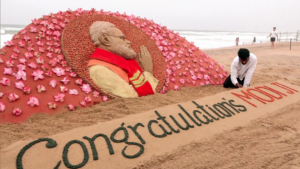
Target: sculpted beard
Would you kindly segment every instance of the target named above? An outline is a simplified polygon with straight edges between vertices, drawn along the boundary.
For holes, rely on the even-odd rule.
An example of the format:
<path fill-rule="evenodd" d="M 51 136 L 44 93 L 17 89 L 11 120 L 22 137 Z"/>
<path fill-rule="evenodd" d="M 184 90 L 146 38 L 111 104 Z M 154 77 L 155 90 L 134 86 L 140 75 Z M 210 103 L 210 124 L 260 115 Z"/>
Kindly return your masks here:
<path fill-rule="evenodd" d="M 111 40 L 113 41 L 113 46 L 115 46 L 111 49 L 111 53 L 112 52 L 116 54 L 125 58 L 126 59 L 134 59 L 136 56 L 136 52 L 135 54 L 134 50 L 124 45 L 122 45 L 118 43 L 117 44 L 115 40 Z"/>

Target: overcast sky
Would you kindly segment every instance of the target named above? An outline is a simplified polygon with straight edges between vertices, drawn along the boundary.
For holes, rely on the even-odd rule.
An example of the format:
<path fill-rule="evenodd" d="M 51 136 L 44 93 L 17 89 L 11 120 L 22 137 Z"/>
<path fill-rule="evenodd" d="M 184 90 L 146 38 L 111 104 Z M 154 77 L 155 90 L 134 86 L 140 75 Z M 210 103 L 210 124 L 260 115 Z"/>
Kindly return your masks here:
<path fill-rule="evenodd" d="M 60 10 L 65 11 L 69 8 L 73 10 L 80 8 L 87 10 L 94 8 L 97 10 L 101 10 L 114 12 L 118 11 L 121 13 L 125 12 L 137 16 L 145 17 L 166 26 L 170 29 L 183 30 L 204 30 L 227 31 L 242 31 L 249 32 L 253 31 L 266 32 L 270 32 L 273 26 L 277 26 L 277 31 L 288 31 L 295 32 L 300 29 L 300 0 L 1 0 L 1 24 L 19 24 L 26 25 L 30 23 L 32 18 L 39 18 L 46 14 L 58 12 Z"/>

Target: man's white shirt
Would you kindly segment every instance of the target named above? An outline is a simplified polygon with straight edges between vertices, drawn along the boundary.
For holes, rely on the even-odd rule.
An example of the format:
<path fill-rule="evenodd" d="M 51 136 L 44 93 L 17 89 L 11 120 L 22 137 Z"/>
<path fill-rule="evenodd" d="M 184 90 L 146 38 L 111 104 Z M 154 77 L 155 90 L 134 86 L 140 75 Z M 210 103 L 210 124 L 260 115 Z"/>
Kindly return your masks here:
<path fill-rule="evenodd" d="M 250 84 L 254 71 L 256 67 L 257 61 L 257 57 L 252 53 L 250 53 L 249 60 L 244 66 L 239 60 L 239 58 L 237 55 L 234 59 L 231 65 L 231 80 L 234 85 L 236 85 L 237 82 L 238 84 L 237 78 L 241 79 L 239 80 L 243 80 L 243 78 L 245 78 L 244 82 L 243 87 L 248 87 Z"/>

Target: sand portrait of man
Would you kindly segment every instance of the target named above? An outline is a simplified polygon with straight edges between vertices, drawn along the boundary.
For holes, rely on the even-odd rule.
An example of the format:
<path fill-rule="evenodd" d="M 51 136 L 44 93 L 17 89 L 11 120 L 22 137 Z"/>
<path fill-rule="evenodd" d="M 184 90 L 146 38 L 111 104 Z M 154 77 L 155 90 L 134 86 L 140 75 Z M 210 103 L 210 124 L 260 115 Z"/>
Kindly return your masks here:
<path fill-rule="evenodd" d="M 124 98 L 131 98 L 144 96 L 154 94 L 159 81 L 153 76 L 153 65 L 151 55 L 145 46 L 141 45 L 138 56 L 140 64 L 144 70 L 143 72 L 138 63 L 133 59 L 137 57 L 136 52 L 131 47 L 131 42 L 127 40 L 123 32 L 110 22 L 96 21 L 89 27 L 89 33 L 92 41 L 96 48 L 95 52 L 90 57 L 91 59 L 88 64 L 89 73 L 94 83 L 105 91 L 113 95 Z"/>

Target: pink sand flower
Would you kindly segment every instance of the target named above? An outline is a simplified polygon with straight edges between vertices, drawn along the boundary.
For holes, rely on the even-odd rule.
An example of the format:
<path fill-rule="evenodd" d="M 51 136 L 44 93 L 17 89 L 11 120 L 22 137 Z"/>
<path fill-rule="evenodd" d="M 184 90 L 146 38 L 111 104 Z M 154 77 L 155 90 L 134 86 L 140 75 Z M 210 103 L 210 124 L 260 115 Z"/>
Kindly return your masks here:
<path fill-rule="evenodd" d="M 62 29 L 59 25 L 55 25 L 55 29 L 57 30 L 61 30 Z"/>
<path fill-rule="evenodd" d="M 18 55 L 15 53 L 11 53 L 13 54 L 9 57 L 12 59 L 16 59 L 17 60 L 18 59 Z"/>
<path fill-rule="evenodd" d="M 204 82 L 200 82 L 200 85 L 203 86 L 206 84 Z"/>
<path fill-rule="evenodd" d="M 27 105 L 32 106 L 30 107 L 39 106 L 39 100 L 35 97 L 30 97 L 28 103 L 27 101 Z"/>
<path fill-rule="evenodd" d="M 23 89 L 25 86 L 23 82 L 21 81 L 19 82 L 15 82 L 15 87 L 18 89 L 23 90 Z"/>
<path fill-rule="evenodd" d="M 0 60 L 0 64 L 4 63 L 3 59 L 1 57 Z"/>
<path fill-rule="evenodd" d="M 211 80 L 210 82 L 213 86 L 215 83 L 215 81 Z"/>
<path fill-rule="evenodd" d="M 220 69 L 224 70 L 224 66 L 222 65 L 220 65 Z"/>
<path fill-rule="evenodd" d="M 15 107 L 12 112 L 12 114 L 17 115 L 15 116 L 19 116 L 22 112 L 23 111 L 19 108 L 17 108 Z"/>
<path fill-rule="evenodd" d="M 105 102 L 109 100 L 107 96 L 102 96 L 102 100 Z"/>
<path fill-rule="evenodd" d="M 175 72 L 172 74 L 175 78 L 177 75 L 177 73 Z"/>
<path fill-rule="evenodd" d="M 77 108 L 72 104 L 68 104 L 68 109 L 71 111 L 73 111 Z"/>
<path fill-rule="evenodd" d="M 57 55 L 57 59 L 60 61 L 64 59 L 64 56 L 62 55 Z"/>
<path fill-rule="evenodd" d="M 32 20 L 31 20 L 34 25 L 38 25 L 39 24 L 37 19 L 36 18 Z"/>
<path fill-rule="evenodd" d="M 82 8 L 78 8 L 76 11 L 76 12 L 81 13 L 83 13 L 83 9 Z"/>
<path fill-rule="evenodd" d="M 209 79 L 210 81 L 210 76 L 206 75 L 204 75 L 204 79 L 208 81 Z"/>
<path fill-rule="evenodd" d="M 4 94 L 5 93 L 0 92 L 0 98 L 2 98 Z"/>
<path fill-rule="evenodd" d="M 74 72 L 72 72 L 68 74 L 70 75 L 68 76 L 72 77 L 76 77 L 78 75 Z"/>
<path fill-rule="evenodd" d="M 46 33 L 48 35 L 52 35 L 52 31 L 51 30 L 47 30 Z"/>
<path fill-rule="evenodd" d="M 60 22 L 59 24 L 63 29 L 66 25 L 66 24 L 62 22 Z"/>
<path fill-rule="evenodd" d="M 60 38 L 55 36 L 54 38 L 53 36 L 53 40 L 58 42 L 59 40 L 60 42 Z"/>
<path fill-rule="evenodd" d="M 62 68 L 57 67 L 51 70 L 58 76 L 66 75 L 65 74 L 65 70 Z"/>
<path fill-rule="evenodd" d="M 93 91 L 93 97 L 97 98 L 98 96 L 99 98 L 100 93 L 97 91 Z"/>
<path fill-rule="evenodd" d="M 51 41 L 51 38 L 52 37 L 46 36 L 46 40 L 49 41 Z M 49 47 L 53 45 L 49 45 L 47 44 Z M 53 42 L 49 42 L 51 43 Z"/>
<path fill-rule="evenodd" d="M 175 85 L 174 88 L 174 90 L 177 90 L 175 91 L 179 90 L 179 86 L 177 85 Z"/>
<path fill-rule="evenodd" d="M 89 94 L 92 90 L 89 84 L 83 84 L 81 87 L 81 88 L 84 92 L 88 94 L 88 92 Z"/>
<path fill-rule="evenodd" d="M 213 78 L 218 79 L 218 75 L 217 74 L 213 76 L 215 77 Z"/>
<path fill-rule="evenodd" d="M 63 66 L 61 67 L 66 67 L 67 66 L 67 62 L 66 61 L 62 61 L 59 63 Z"/>
<path fill-rule="evenodd" d="M 56 36 L 56 38 L 59 38 L 61 35 L 59 31 L 53 31 L 52 34 L 54 36 Z"/>
<path fill-rule="evenodd" d="M 80 101 L 80 106 L 81 104 L 84 108 L 85 107 L 87 103 L 83 100 L 84 101 Z"/>
<path fill-rule="evenodd" d="M 225 77 L 221 74 L 219 74 L 220 79 L 223 79 Z"/>
<path fill-rule="evenodd" d="M 49 52 L 48 52 L 46 56 L 49 58 L 53 58 L 53 53 Z"/>
<path fill-rule="evenodd" d="M 9 97 L 7 97 L 10 102 L 13 102 L 17 100 L 18 98 L 19 100 L 19 96 L 17 94 L 13 93 L 12 93 L 7 96 Z"/>
<path fill-rule="evenodd" d="M 53 72 L 51 71 L 46 71 L 45 74 L 46 76 L 51 77 L 52 77 Z"/>
<path fill-rule="evenodd" d="M 201 68 L 200 67 L 200 72 L 203 73 L 205 73 L 205 69 Z"/>
<path fill-rule="evenodd" d="M 21 79 L 25 81 L 27 80 L 26 74 L 27 73 L 22 70 L 20 70 L 15 74 L 14 75 L 16 78 L 16 80 L 20 80 Z"/>
<path fill-rule="evenodd" d="M 185 84 L 185 80 L 183 79 L 179 79 L 179 81 L 181 84 Z"/>
<path fill-rule="evenodd" d="M 70 66 L 68 66 L 64 69 L 68 72 L 72 72 L 70 71 L 72 70 Z"/>
<path fill-rule="evenodd" d="M 26 59 L 29 59 L 33 57 L 32 53 L 28 52 L 27 51 L 24 55 Z"/>
<path fill-rule="evenodd" d="M 43 47 L 39 47 L 39 51 L 42 53 L 46 52 L 45 51 L 45 48 Z"/>
<path fill-rule="evenodd" d="M 59 59 L 57 58 L 53 58 L 54 61 L 58 63 L 59 61 Z"/>
<path fill-rule="evenodd" d="M 29 87 L 24 87 L 23 90 L 24 93 L 29 94 L 31 92 L 31 88 Z"/>
<path fill-rule="evenodd" d="M 22 58 L 23 59 L 19 59 L 19 62 L 20 64 L 24 64 L 28 61 L 26 59 Z"/>
<path fill-rule="evenodd" d="M 44 59 L 42 57 L 38 57 L 36 60 L 37 64 L 44 64 Z"/>
<path fill-rule="evenodd" d="M 170 80 L 174 83 L 177 81 L 175 80 L 177 79 L 173 78 Z"/>
<path fill-rule="evenodd" d="M 43 71 L 44 69 L 44 71 L 48 69 L 48 65 L 47 64 L 43 64 L 41 67 Z"/>
<path fill-rule="evenodd" d="M 91 102 L 93 100 L 89 97 L 91 96 L 88 96 L 84 98 L 84 101 L 87 103 Z"/>
<path fill-rule="evenodd" d="M 34 78 L 35 81 L 39 79 L 44 79 L 43 72 L 44 74 L 44 72 L 40 70 L 37 70 L 33 71 L 34 72 L 30 75 L 35 77 Z"/>
<path fill-rule="evenodd" d="M 46 32 L 47 28 L 45 27 L 43 27 L 39 30 L 42 32 Z"/>
<path fill-rule="evenodd" d="M 5 45 L 10 47 L 11 46 L 15 45 L 14 44 L 12 41 L 11 41 L 4 42 Z"/>
<path fill-rule="evenodd" d="M 49 109 L 56 109 L 57 107 L 56 103 L 52 102 L 48 102 L 48 105 Z"/>
<path fill-rule="evenodd" d="M 44 43 L 41 41 L 39 41 L 35 43 L 39 46 L 44 46 Z"/>
<path fill-rule="evenodd" d="M 37 31 L 37 29 L 35 27 L 31 26 L 30 29 L 31 34 L 32 33 L 36 33 Z"/>
<path fill-rule="evenodd" d="M 20 29 L 20 33 L 23 35 L 26 34 L 27 30 L 26 32 L 26 29 L 22 29 L 21 31 Z"/>
<path fill-rule="evenodd" d="M 61 49 L 55 49 L 54 53 L 60 54 L 61 53 Z"/>
<path fill-rule="evenodd" d="M 45 91 L 46 91 L 46 89 L 43 85 L 39 85 L 38 84 L 37 89 L 39 93 Z"/>
<path fill-rule="evenodd" d="M 53 59 L 49 61 L 49 65 L 53 67 L 56 66 L 57 62 Z"/>
<path fill-rule="evenodd" d="M 6 75 L 4 74 L 11 75 L 13 74 L 12 68 L 4 68 L 3 74 Z"/>
<path fill-rule="evenodd" d="M 219 69 L 215 69 L 216 72 L 219 72 Z"/>
<path fill-rule="evenodd" d="M 75 84 L 80 85 L 82 85 L 83 80 L 81 79 L 77 79 L 75 82 Z"/>
<path fill-rule="evenodd" d="M 68 77 L 64 77 L 64 79 L 60 81 L 66 85 L 67 84 L 71 81 L 66 78 Z"/>
<path fill-rule="evenodd" d="M 34 56 L 39 57 L 41 56 L 41 53 L 39 51 L 35 51 L 34 54 Z"/>
<path fill-rule="evenodd" d="M 20 52 L 20 48 L 19 47 L 15 47 L 13 50 L 13 52 L 15 52 L 19 54 Z"/>
<path fill-rule="evenodd" d="M 77 90 L 75 89 L 70 89 L 69 92 L 69 94 L 74 95 L 78 95 L 79 94 Z"/>
<path fill-rule="evenodd" d="M 5 86 L 10 86 L 10 82 L 11 84 L 10 80 L 4 77 L 2 77 L 2 79 L 0 81 L 1 84 Z"/>
<path fill-rule="evenodd" d="M 46 45 L 49 46 L 53 46 L 53 44 L 51 40 L 51 38 L 46 39 L 51 41 L 49 42 L 47 42 Z"/>
<path fill-rule="evenodd" d="M 61 93 L 58 93 L 58 95 L 53 97 L 56 99 L 54 100 L 58 102 L 63 102 L 64 100 L 65 94 Z"/>
<path fill-rule="evenodd" d="M 0 103 L 0 112 L 4 112 L 4 111 L 6 107 L 1 101 Z"/>
<path fill-rule="evenodd" d="M 57 84 L 57 81 L 54 79 L 50 81 L 49 84 L 52 88 L 55 88 Z"/>
<path fill-rule="evenodd" d="M 208 85 L 210 84 L 210 81 L 206 81 L 205 84 Z"/>
<path fill-rule="evenodd" d="M 197 80 L 197 78 L 194 74 L 191 78 L 193 79 L 191 80 Z"/>
<path fill-rule="evenodd" d="M 24 35 L 23 38 L 26 42 L 31 40 L 31 39 L 28 35 Z"/>
<path fill-rule="evenodd" d="M 5 65 L 8 67 L 13 67 L 14 65 L 14 61 L 13 60 L 9 60 L 5 62 Z"/>
<path fill-rule="evenodd" d="M 60 92 L 63 93 L 67 92 L 68 90 L 68 88 L 64 86 L 60 86 Z"/>

